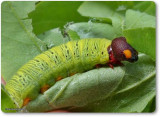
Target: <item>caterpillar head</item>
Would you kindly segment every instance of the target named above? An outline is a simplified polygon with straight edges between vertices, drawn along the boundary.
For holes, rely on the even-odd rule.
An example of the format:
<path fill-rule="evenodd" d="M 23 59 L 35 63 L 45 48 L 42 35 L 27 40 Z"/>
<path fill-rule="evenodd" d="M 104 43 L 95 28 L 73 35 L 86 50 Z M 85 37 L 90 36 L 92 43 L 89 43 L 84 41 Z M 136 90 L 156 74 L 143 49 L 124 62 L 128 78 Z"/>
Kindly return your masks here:
<path fill-rule="evenodd" d="M 120 63 L 121 61 L 125 61 L 134 62 L 138 60 L 138 53 L 131 45 L 126 42 L 126 38 L 124 37 L 118 37 L 120 38 L 115 38 L 112 42 L 108 49 L 108 50 L 110 57 L 110 63 L 111 63 L 115 64 L 119 62 Z"/>

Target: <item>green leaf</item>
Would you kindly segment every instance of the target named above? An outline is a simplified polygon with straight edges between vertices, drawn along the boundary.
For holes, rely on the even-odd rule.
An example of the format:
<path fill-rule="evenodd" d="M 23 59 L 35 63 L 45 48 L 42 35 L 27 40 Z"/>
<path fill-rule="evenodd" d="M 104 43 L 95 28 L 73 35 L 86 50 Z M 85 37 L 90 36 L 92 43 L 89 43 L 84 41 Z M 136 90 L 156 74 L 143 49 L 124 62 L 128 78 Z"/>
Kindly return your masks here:
<path fill-rule="evenodd" d="M 31 17 L 33 21 L 33 30 L 36 34 L 40 34 L 48 30 L 59 27 L 63 27 L 63 25 L 64 25 L 68 22 L 74 21 L 75 22 L 87 21 L 89 19 L 84 17 L 83 17 L 76 11 L 79 6 L 82 2 L 80 1 L 42 1 L 44 2 L 39 2 L 36 7 L 35 11 L 31 12 L 29 15 L 30 19 Z"/>
<path fill-rule="evenodd" d="M 1 87 L 1 110 L 6 113 L 11 113 L 16 112 L 16 108 L 18 108 L 16 106 L 9 96 L 4 89 L 4 88 Z"/>
<path fill-rule="evenodd" d="M 155 25 L 155 17 L 147 14 L 146 13 L 142 13 L 138 11 L 128 10 L 127 9 L 126 16 L 126 26 L 124 30 L 123 31 L 124 36 L 125 36 L 130 44 L 136 49 L 141 52 L 145 53 L 149 55 L 155 60 L 156 38 Z"/>
<path fill-rule="evenodd" d="M 72 40 L 79 40 L 80 38 L 78 34 L 76 34 L 78 33 L 72 30 L 68 30 L 67 33 L 71 41 Z"/>
<path fill-rule="evenodd" d="M 107 21 L 109 22 L 107 23 L 112 23 L 114 27 L 114 29 L 117 34 L 117 36 L 120 36 L 122 33 L 121 25 L 123 21 L 123 15 L 120 10 L 120 12 L 115 12 L 117 7 L 117 9 L 119 8 L 117 4 L 119 3 L 117 2 L 105 2 L 87 1 L 82 4 L 78 10 L 79 13 L 83 16 L 91 17 L 101 20 L 102 18 L 106 20 Z M 126 7 L 125 8 L 126 10 Z"/>
<path fill-rule="evenodd" d="M 156 14 L 156 5 L 154 1 L 144 1 L 142 2 L 141 0 L 141 2 L 133 7 L 134 10 L 138 10 L 142 12 L 144 12 L 151 15 L 155 16 Z"/>
<path fill-rule="evenodd" d="M 108 24 L 99 23 L 95 23 L 90 22 L 86 23 L 76 23 L 69 26 L 68 29 L 70 29 L 76 32 L 77 32 L 77 33 L 80 37 L 81 38 L 106 38 L 111 40 L 115 38 L 116 36 L 112 26 Z"/>
<path fill-rule="evenodd" d="M 53 29 L 45 32 L 37 36 L 39 38 L 44 42 L 45 42 L 48 48 L 53 48 L 51 47 L 57 46 L 64 43 L 68 42 L 70 40 L 66 37 L 63 37 L 63 36 L 59 28 L 55 28 L 57 29 Z"/>
<path fill-rule="evenodd" d="M 77 107 L 69 109 L 72 111 L 89 112 L 124 112 L 129 113 L 138 112 L 142 112 L 147 105 L 155 96 L 156 92 L 155 81 L 155 77 L 156 73 L 155 64 L 149 56 L 142 54 L 139 56 L 139 60 L 138 62 L 133 64 L 129 63 L 126 64 L 126 72 L 124 77 L 121 83 L 117 89 L 112 95 L 105 99 L 100 101 L 95 101 L 94 103 L 90 103 L 86 106 L 78 108 Z"/>
<path fill-rule="evenodd" d="M 125 73 L 123 69 L 120 67 L 115 67 L 114 70 L 110 68 L 104 68 L 92 70 L 82 74 L 77 74 L 71 77 L 66 78 L 58 82 L 48 90 L 42 95 L 41 95 L 33 101 L 30 102 L 26 107 L 27 110 L 33 112 L 38 112 L 47 111 L 60 108 L 69 107 L 79 107 L 87 105 L 88 103 L 92 103 L 97 100 L 101 100 L 107 97 L 117 88 L 123 77 Z"/>
<path fill-rule="evenodd" d="M 132 29 L 124 30 L 123 33 L 124 35 L 127 39 L 128 43 L 130 43 L 134 48 L 140 52 L 146 53 L 146 54 L 151 56 L 153 59 L 154 61 L 156 57 L 156 35 L 155 28 L 135 28 L 137 29 Z"/>
<path fill-rule="evenodd" d="M 1 31 L 2 37 L 2 55 L 1 53 L 2 59 L 2 75 L 5 81 L 8 81 L 15 72 L 23 65 L 35 56 L 45 50 L 46 50 L 45 44 L 40 41 L 32 32 L 32 28 L 31 21 L 30 19 L 25 19 L 30 11 L 34 10 L 34 6 L 35 2 L 14 2 L 6 1 L 2 3 L 2 17 L 1 21 L 2 27 L 2 33 Z"/>
<path fill-rule="evenodd" d="M 129 29 L 139 28 L 150 27 L 155 28 L 156 24 L 155 25 L 156 20 L 154 16 L 148 15 L 148 14 L 137 11 L 131 10 L 127 10 L 125 19 L 126 23 L 125 21 L 126 25 L 126 27 L 124 28 Z"/>
<path fill-rule="evenodd" d="M 122 32 L 124 20 L 125 11 L 130 8 L 131 8 L 136 4 L 140 2 L 126 1 L 128 2 L 120 1 L 115 2 L 111 1 L 100 1 L 102 2 L 96 1 L 86 1 L 88 2 L 84 2 L 79 8 L 78 11 L 82 16 L 91 17 L 97 19 L 102 20 L 102 22 L 106 21 L 106 23 L 111 23 L 113 26 L 114 30 L 116 34 L 116 37 L 122 36 L 123 34 Z"/>
<path fill-rule="evenodd" d="M 152 2 L 148 2 L 130 1 L 111 1 L 105 1 L 101 2 L 95 1 L 87 1 L 82 4 L 78 10 L 79 12 L 82 16 L 91 17 L 99 20 L 100 21 L 104 22 L 104 21 L 108 23 L 112 23 L 113 27 L 117 37 L 123 36 L 124 21 L 125 11 L 128 9 L 134 8 L 134 9 L 146 12 L 146 13 L 153 14 L 155 9 L 155 4 Z M 146 17 L 145 22 L 149 20 Z M 131 15 L 134 19 L 134 15 L 135 14 Z M 132 19 L 131 22 L 133 22 Z"/>
<path fill-rule="evenodd" d="M 145 78 L 151 78 L 148 76 L 151 76 L 155 71 L 155 62 L 152 61 L 150 56 L 145 55 L 140 53 L 138 57 L 139 57 L 139 58 L 138 62 L 134 63 L 130 63 L 126 62 L 124 63 L 126 67 L 126 72 L 125 76 L 123 80 L 123 84 L 122 82 L 116 91 L 119 92 L 117 93 L 124 92 L 126 90 L 130 89 L 139 84 L 143 81 L 147 79 Z M 135 69 L 136 67 L 136 71 Z"/>
<path fill-rule="evenodd" d="M 143 112 L 147 113 L 145 112 L 154 112 L 156 107 L 156 97 L 154 97 L 147 105 L 143 111 Z"/>
<path fill-rule="evenodd" d="M 118 16 L 124 16 L 125 12 L 126 9 L 131 8 L 134 4 L 135 3 L 131 1 L 129 2 L 121 2 L 123 1 L 119 2 L 121 1 L 116 2 L 114 1 L 115 2 L 111 1 L 89 1 L 85 2 L 79 7 L 78 12 L 83 16 L 90 17 L 103 18 L 107 18 L 111 20 L 108 22 L 112 22 L 112 19 Z"/>

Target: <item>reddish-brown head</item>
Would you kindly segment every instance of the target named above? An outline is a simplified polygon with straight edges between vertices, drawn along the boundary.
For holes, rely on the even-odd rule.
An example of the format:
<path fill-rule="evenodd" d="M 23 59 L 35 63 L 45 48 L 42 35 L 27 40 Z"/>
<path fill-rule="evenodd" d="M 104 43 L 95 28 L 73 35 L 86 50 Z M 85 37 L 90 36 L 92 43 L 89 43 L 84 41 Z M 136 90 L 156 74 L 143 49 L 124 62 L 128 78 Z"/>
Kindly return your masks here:
<path fill-rule="evenodd" d="M 131 45 L 127 43 L 125 37 L 118 37 L 120 38 L 115 38 L 112 42 L 108 50 L 108 51 L 110 55 L 110 63 L 116 64 L 117 62 L 124 61 L 134 62 L 138 60 L 138 53 Z"/>

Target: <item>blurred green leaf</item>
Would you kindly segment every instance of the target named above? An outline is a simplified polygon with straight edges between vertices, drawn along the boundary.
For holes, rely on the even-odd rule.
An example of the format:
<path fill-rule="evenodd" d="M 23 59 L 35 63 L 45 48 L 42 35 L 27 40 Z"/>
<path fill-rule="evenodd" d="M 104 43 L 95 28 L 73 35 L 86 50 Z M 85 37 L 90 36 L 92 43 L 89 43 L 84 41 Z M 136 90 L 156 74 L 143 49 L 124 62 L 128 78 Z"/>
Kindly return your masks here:
<path fill-rule="evenodd" d="M 98 23 L 94 23 L 90 22 L 86 23 L 85 22 L 83 23 L 76 23 L 69 26 L 68 29 L 70 29 L 76 32 L 77 32 L 77 33 L 80 37 L 81 38 L 106 38 L 111 40 L 115 38 L 116 36 L 115 32 L 114 31 L 112 26 L 108 24 Z"/>
<path fill-rule="evenodd" d="M 16 106 L 9 96 L 4 89 L 4 88 L 1 87 L 1 110 L 6 113 L 12 113 L 17 111 L 14 109 L 18 108 Z"/>
<path fill-rule="evenodd" d="M 126 2 L 122 1 L 118 2 L 112 1 L 87 1 L 85 2 L 79 7 L 78 12 L 83 16 L 89 17 L 100 18 L 106 18 L 110 19 L 108 23 L 110 23 L 113 21 L 111 20 L 117 17 L 117 16 L 122 17 L 125 15 L 125 10 L 126 10 L 134 6 L 134 2 L 132 1 Z"/>
<path fill-rule="evenodd" d="M 68 42 L 70 40 L 66 37 L 63 37 L 62 33 L 59 28 L 55 28 L 57 29 L 53 29 L 45 32 L 37 36 L 39 38 L 44 42 L 45 42 L 48 48 L 53 48 L 51 47 L 57 46 L 64 43 Z"/>
<path fill-rule="evenodd" d="M 103 22 L 106 21 L 106 23 L 111 23 L 113 26 L 114 32 L 115 30 L 116 37 L 119 37 L 123 35 L 122 30 L 123 30 L 124 20 L 125 12 L 126 10 L 131 8 L 135 5 L 139 3 L 140 2 L 130 1 L 99 1 L 101 2 L 97 1 L 89 1 L 85 2 L 80 6 L 78 10 L 79 12 L 82 16 L 91 17 L 97 19 L 98 19 Z"/>
<path fill-rule="evenodd" d="M 155 16 L 156 14 L 156 5 L 154 1 L 142 1 L 140 2 L 132 8 L 135 10 L 139 10 L 139 11 L 147 13 L 147 14 Z"/>
<path fill-rule="evenodd" d="M 128 113 L 132 112 L 142 112 L 149 102 L 154 98 L 156 93 L 155 86 L 155 74 L 156 76 L 155 64 L 150 57 L 143 54 L 142 53 L 139 57 L 139 61 L 138 62 L 131 65 L 131 63 L 127 63 L 126 66 L 126 70 L 127 70 L 123 79 L 121 83 L 117 89 L 112 95 L 107 98 L 103 100 L 95 101 L 94 103 L 90 103 L 86 106 L 82 107 L 77 107 L 71 108 L 71 111 L 90 112 L 124 112 Z"/>
<path fill-rule="evenodd" d="M 46 45 L 42 42 L 32 33 L 32 29 L 31 20 L 29 19 L 23 19 L 26 18 L 28 13 L 34 9 L 35 2 L 16 2 L 6 1 L 2 3 L 2 17 L 1 21 L 2 27 L 2 33 L 1 31 L 2 37 L 1 35 L 2 41 L 1 45 L 2 47 L 2 55 L 1 53 L 2 59 L 2 75 L 5 81 L 7 82 L 16 71 L 23 65 L 35 56 L 45 50 L 46 50 Z"/>
<path fill-rule="evenodd" d="M 104 68 L 92 70 L 82 74 L 77 74 L 71 77 L 67 78 L 64 79 L 58 82 L 48 90 L 42 95 L 41 95 L 33 101 L 29 103 L 26 107 L 28 111 L 34 112 L 49 111 L 55 109 L 67 107 L 79 107 L 84 106 L 89 103 L 91 103 L 97 100 L 101 100 L 107 97 L 117 88 L 123 77 L 125 73 L 123 69 L 120 67 L 115 67 L 114 70 L 110 68 Z"/>
<path fill-rule="evenodd" d="M 78 10 L 79 12 L 82 16 L 91 17 L 99 20 L 100 21 L 108 23 L 112 23 L 113 27 L 117 37 L 123 36 L 124 21 L 125 11 L 128 9 L 132 9 L 132 8 L 136 10 L 142 11 L 152 15 L 155 14 L 155 6 L 154 2 L 132 1 L 105 1 L 101 2 L 95 1 L 87 1 L 82 4 Z M 146 17 L 145 22 L 148 21 L 150 21 L 150 19 L 146 19 L 149 17 Z M 133 14 L 129 16 L 132 16 L 134 19 L 134 14 Z M 140 21 L 143 22 L 144 20 Z M 133 22 L 132 19 L 131 21 Z"/>
<path fill-rule="evenodd" d="M 138 11 L 128 10 L 127 9 L 126 16 L 126 26 L 124 30 L 123 31 L 124 36 L 126 37 L 128 42 L 136 49 L 141 52 L 145 53 L 149 55 L 155 60 L 156 46 L 156 36 L 155 25 L 156 27 L 155 21 L 155 17 L 147 14 L 146 13 L 142 13 Z"/>
<path fill-rule="evenodd" d="M 126 11 L 125 24 L 126 24 L 125 29 L 130 29 L 139 28 L 150 27 L 155 28 L 156 26 L 155 22 L 156 24 L 156 18 L 154 16 L 148 15 L 148 14 L 137 11 L 132 10 L 128 10 Z"/>
<path fill-rule="evenodd" d="M 121 25 L 123 22 L 124 15 L 123 14 L 126 9 L 129 6 L 125 6 L 124 7 L 123 2 L 108 2 L 100 1 L 102 2 L 94 1 L 89 1 L 85 2 L 79 7 L 78 12 L 83 16 L 85 16 L 95 18 L 101 20 L 102 20 L 103 17 L 103 22 L 105 18 L 107 24 L 108 23 L 112 23 L 113 26 L 116 34 L 118 35 L 116 36 L 121 36 L 122 34 L 122 29 Z M 129 4 L 132 3 L 132 2 L 127 3 Z"/>
<path fill-rule="evenodd" d="M 80 1 L 62 1 L 64 2 L 58 1 L 43 1 L 38 3 L 35 10 L 29 14 L 29 18 L 32 18 L 33 22 L 32 21 L 33 29 L 34 33 L 36 34 L 40 34 L 48 30 L 59 27 L 63 27 L 66 23 L 73 21 L 76 22 L 87 21 L 88 19 L 89 18 L 82 17 L 77 11 L 77 9 L 82 2 Z"/>
<path fill-rule="evenodd" d="M 128 43 L 130 43 L 134 48 L 140 52 L 146 53 L 146 54 L 151 56 L 153 59 L 154 61 L 156 57 L 156 35 L 155 28 L 135 28 L 137 29 L 132 29 L 124 30 L 123 33 L 124 35 L 127 39 Z"/>

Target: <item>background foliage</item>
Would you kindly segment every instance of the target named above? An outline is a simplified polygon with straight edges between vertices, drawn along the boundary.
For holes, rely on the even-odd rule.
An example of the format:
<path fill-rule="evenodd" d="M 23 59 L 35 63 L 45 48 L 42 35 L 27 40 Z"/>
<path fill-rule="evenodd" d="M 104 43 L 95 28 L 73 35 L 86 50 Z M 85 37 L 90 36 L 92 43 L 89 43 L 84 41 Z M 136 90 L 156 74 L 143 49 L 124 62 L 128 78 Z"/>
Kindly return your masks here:
<path fill-rule="evenodd" d="M 71 80 L 68 84 L 73 84 L 65 87 L 65 91 L 58 96 L 58 100 L 54 102 L 60 105 L 54 105 L 54 108 L 47 107 L 50 110 L 57 108 L 65 108 L 66 110 L 73 111 L 108 112 L 153 112 L 155 109 L 155 99 L 156 92 L 155 87 L 155 77 L 156 73 L 155 68 L 155 56 L 156 41 L 155 30 L 156 26 L 155 21 L 155 2 L 135 2 L 131 1 L 123 2 L 110 2 L 106 1 L 100 2 L 93 2 L 2 2 L 2 20 L 1 18 L 2 30 L 2 50 L 1 54 L 2 58 L 2 76 L 7 83 L 13 74 L 23 65 L 28 61 L 49 48 L 59 45 L 68 41 L 86 38 L 107 38 L 111 40 L 120 36 L 125 36 L 130 44 L 138 50 L 139 54 L 139 61 L 133 64 L 124 62 L 126 70 L 125 74 L 120 84 L 116 84 L 116 89 L 106 97 L 102 99 L 98 99 L 95 96 L 95 101 L 84 101 L 83 105 L 76 103 L 72 103 L 73 100 L 67 101 L 71 97 L 76 94 L 76 90 L 84 87 L 85 83 L 81 83 L 81 88 L 77 87 Z M 8 96 L 4 88 L 2 91 L 2 110 L 5 112 L 12 112 L 5 110 L 6 106 L 16 108 L 12 101 Z M 66 78 L 52 87 L 54 93 L 46 93 L 48 97 L 56 95 L 60 90 L 56 90 L 56 86 L 58 89 L 64 81 L 68 82 L 71 78 Z M 27 106 L 32 112 L 37 105 Z M 91 89 L 95 89 L 99 84 L 91 84 Z M 95 75 L 101 74 L 104 69 L 109 70 L 109 68 L 103 68 Z M 39 103 L 44 98 L 39 97 L 35 100 Z M 119 72 L 114 72 L 110 74 L 113 78 L 115 74 L 119 74 Z M 73 76 L 78 77 L 74 82 L 78 82 L 78 78 L 81 80 L 81 76 Z M 77 100 L 81 101 L 84 99 L 79 97 Z M 103 87 L 98 87 L 104 92 Z M 86 80 L 86 84 L 90 82 L 90 80 Z M 97 78 L 91 79 L 96 82 Z M 82 96 L 84 97 L 89 94 L 83 94 Z M 104 81 L 99 77 L 98 77 L 100 81 Z M 86 73 L 82 74 L 84 78 Z M 89 91 L 87 87 L 84 90 Z M 91 76 L 92 69 L 89 73 Z M 101 93 L 98 97 L 102 97 Z M 66 106 L 66 103 L 71 105 Z M 44 110 L 36 110 L 39 111 L 46 111 Z M 107 79 L 110 76 L 106 76 Z"/>

